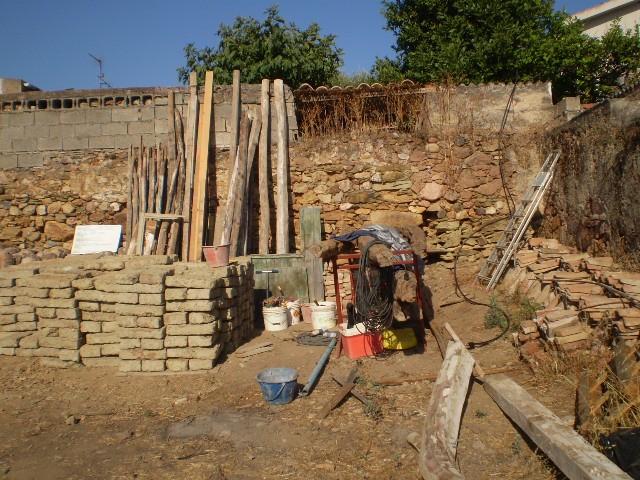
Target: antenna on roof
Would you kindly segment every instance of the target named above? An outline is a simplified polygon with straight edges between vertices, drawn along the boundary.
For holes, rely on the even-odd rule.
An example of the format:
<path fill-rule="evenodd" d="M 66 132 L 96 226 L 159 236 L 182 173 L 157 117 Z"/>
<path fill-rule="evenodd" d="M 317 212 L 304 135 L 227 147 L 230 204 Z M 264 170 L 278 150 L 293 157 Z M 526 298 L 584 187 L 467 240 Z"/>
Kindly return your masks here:
<path fill-rule="evenodd" d="M 111 88 L 113 87 L 105 80 L 105 76 L 103 72 L 103 61 L 102 59 L 97 57 L 90 53 L 88 53 L 89 56 L 94 60 L 95 60 L 98 65 L 99 71 L 98 77 L 99 83 L 99 88 L 103 88 L 105 86 Z"/>

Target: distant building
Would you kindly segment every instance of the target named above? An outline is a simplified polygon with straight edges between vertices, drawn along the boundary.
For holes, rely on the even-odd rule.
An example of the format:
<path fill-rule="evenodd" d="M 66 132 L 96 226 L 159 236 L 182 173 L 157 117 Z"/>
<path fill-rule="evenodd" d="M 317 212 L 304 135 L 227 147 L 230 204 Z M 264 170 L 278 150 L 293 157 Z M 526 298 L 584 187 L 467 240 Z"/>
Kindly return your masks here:
<path fill-rule="evenodd" d="M 39 88 L 21 79 L 4 78 L 0 78 L 0 94 L 8 94 L 25 92 L 30 91 L 40 91 Z"/>
<path fill-rule="evenodd" d="M 624 30 L 633 29 L 640 23 L 640 0 L 610 0 L 589 8 L 575 13 L 574 16 L 583 22 L 585 33 L 594 37 L 602 37 L 610 28 L 612 24 L 616 19 L 620 19 L 620 25 Z"/>

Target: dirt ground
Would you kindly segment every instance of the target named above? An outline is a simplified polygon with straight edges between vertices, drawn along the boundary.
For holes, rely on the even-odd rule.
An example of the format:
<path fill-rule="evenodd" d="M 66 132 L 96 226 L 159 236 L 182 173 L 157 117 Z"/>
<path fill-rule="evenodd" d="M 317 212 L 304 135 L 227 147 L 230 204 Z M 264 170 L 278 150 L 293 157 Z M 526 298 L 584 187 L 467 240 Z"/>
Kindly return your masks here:
<path fill-rule="evenodd" d="M 44 367 L 34 360 L 1 356 L 0 360 L 0 479 L 188 479 L 193 480 L 302 478 L 325 479 L 419 479 L 416 451 L 406 442 L 408 432 L 420 432 L 431 390 L 431 381 L 410 381 L 393 387 L 376 384 L 392 378 L 410 380 L 437 372 L 442 361 L 434 339 L 429 335 L 425 352 L 398 353 L 357 362 L 361 378 L 358 388 L 373 400 L 374 408 L 366 408 L 351 396 L 325 419 L 319 419 L 317 414 L 338 389 L 330 374 L 344 377 L 355 363 L 346 357 L 332 358 L 313 394 L 283 406 L 269 406 L 262 398 L 254 376 L 266 367 L 285 366 L 297 368 L 304 384 L 324 347 L 298 345 L 293 339 L 299 331 L 310 328 L 305 324 L 277 334 L 261 333 L 250 344 L 273 340 L 275 350 L 242 360 L 232 353 L 219 367 L 207 373 L 174 375 L 121 375 L 114 369 L 81 367 L 63 370 Z M 511 478 L 546 479 L 560 476 L 550 463 L 531 446 L 485 393 L 479 384 L 473 384 L 465 407 L 458 449 L 459 469 L 469 479 Z M 567 382 L 537 378 L 517 359 L 514 348 L 505 339 L 472 352 L 484 368 L 513 366 L 512 377 L 561 417 L 573 421 L 574 392 Z M 455 297 L 451 272 L 439 266 L 429 266 L 428 275 L 436 316 L 449 322 L 464 341 L 483 340 L 495 332 L 483 327 L 485 308 L 459 303 L 439 308 Z M 191 432 L 190 436 L 175 435 L 176 424 Z"/>

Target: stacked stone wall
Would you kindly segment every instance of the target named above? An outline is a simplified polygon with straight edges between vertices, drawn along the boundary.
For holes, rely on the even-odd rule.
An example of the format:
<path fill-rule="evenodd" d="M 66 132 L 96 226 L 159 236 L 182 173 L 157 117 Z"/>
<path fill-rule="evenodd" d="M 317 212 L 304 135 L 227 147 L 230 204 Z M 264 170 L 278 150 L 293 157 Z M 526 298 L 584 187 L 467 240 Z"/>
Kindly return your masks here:
<path fill-rule="evenodd" d="M 37 267 L 15 266 L 0 270 L 0 355 L 43 357 L 50 364 L 57 366 L 80 364 L 87 366 L 113 366 L 125 372 L 146 372 L 200 370 L 211 369 L 224 351 L 232 351 L 248 339 L 253 330 L 253 271 L 250 263 L 242 257 L 230 266 L 213 269 L 204 264 L 173 263 L 173 258 L 165 256 L 139 257 L 92 255 L 40 262 Z"/>

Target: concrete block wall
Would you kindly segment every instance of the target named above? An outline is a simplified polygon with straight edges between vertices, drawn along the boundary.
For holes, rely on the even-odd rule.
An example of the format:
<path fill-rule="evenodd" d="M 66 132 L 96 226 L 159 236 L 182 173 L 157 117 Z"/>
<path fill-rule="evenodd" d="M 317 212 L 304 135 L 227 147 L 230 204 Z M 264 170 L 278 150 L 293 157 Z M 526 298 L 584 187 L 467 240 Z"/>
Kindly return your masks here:
<path fill-rule="evenodd" d="M 199 370 L 211 369 L 224 351 L 232 351 L 249 338 L 253 330 L 253 269 L 248 259 L 239 259 L 234 265 L 213 269 L 204 264 L 173 263 L 173 258 L 168 256 L 139 257 L 92 255 L 38 263 L 37 267 L 19 266 L 0 270 L 0 355 L 40 357 L 49 365 L 63 367 L 75 364 L 116 367 L 125 372 L 149 372 Z"/>
<path fill-rule="evenodd" d="M 187 124 L 188 89 L 177 87 L 173 88 L 156 88 L 85 90 L 54 92 L 28 92 L 0 95 L 0 169 L 25 168 L 42 166 L 46 159 L 60 152 L 91 150 L 106 150 L 123 149 L 142 143 L 148 146 L 165 141 L 168 130 L 167 107 L 167 96 L 170 91 L 174 91 L 176 108 L 183 118 L 183 125 Z M 231 86 L 216 86 L 214 93 L 214 119 L 212 130 L 217 147 L 229 146 L 230 134 L 229 118 L 231 113 L 230 101 L 231 97 Z M 260 85 L 242 85 L 242 100 L 249 110 L 259 111 L 260 95 Z M 291 136 L 295 138 L 297 131 L 293 94 L 287 89 L 287 104 Z M 200 104 L 204 100 L 200 94 Z"/>

